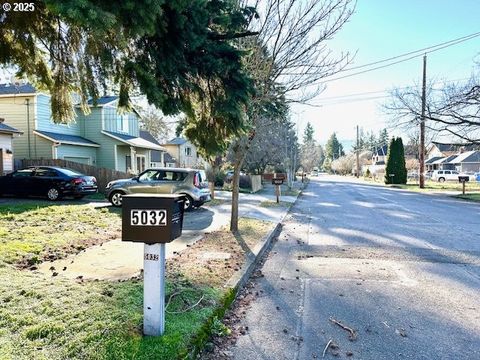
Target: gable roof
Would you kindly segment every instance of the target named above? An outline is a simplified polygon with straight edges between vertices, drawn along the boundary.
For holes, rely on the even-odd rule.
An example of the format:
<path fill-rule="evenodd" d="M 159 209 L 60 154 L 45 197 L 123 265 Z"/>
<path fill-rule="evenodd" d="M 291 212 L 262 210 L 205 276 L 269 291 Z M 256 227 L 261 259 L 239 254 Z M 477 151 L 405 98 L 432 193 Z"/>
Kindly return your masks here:
<path fill-rule="evenodd" d="M 181 145 L 185 144 L 188 140 L 184 138 L 178 137 L 176 137 L 166 143 L 166 145 Z"/>
<path fill-rule="evenodd" d="M 166 151 L 166 149 L 161 146 L 144 139 L 140 137 L 137 137 L 125 134 L 117 133 L 109 131 L 103 130 L 102 134 L 106 135 L 118 141 L 126 144 L 131 146 L 149 149 L 152 150 L 157 150 Z"/>
<path fill-rule="evenodd" d="M 383 156 L 387 156 L 388 149 L 388 145 L 386 144 L 382 146 L 374 149 L 374 155 Z"/>
<path fill-rule="evenodd" d="M 0 133 L 15 134 L 13 133 L 19 134 L 23 134 L 23 132 L 16 129 L 2 122 L 0 122 Z"/>
<path fill-rule="evenodd" d="M 453 159 L 449 161 L 449 164 L 457 164 L 465 162 L 465 160 L 476 153 L 476 151 L 469 151 L 460 154 L 456 154 L 456 155 Z"/>
<path fill-rule="evenodd" d="M 103 96 L 97 99 L 97 106 L 103 106 L 113 102 L 119 99 L 119 97 L 117 96 Z M 93 105 L 93 99 L 89 99 L 91 100 L 88 100 L 88 105 L 94 106 Z"/>
<path fill-rule="evenodd" d="M 478 144 L 454 144 L 450 143 L 450 144 L 446 143 L 432 142 L 438 149 L 439 151 L 444 152 L 456 152 L 462 149 L 465 151 L 467 151 L 480 150 L 480 145 Z"/>
<path fill-rule="evenodd" d="M 95 147 L 100 147 L 100 145 L 92 141 L 87 139 L 80 136 L 57 133 L 45 131 L 34 130 L 33 133 L 48 140 L 56 143 L 72 145 L 86 146 Z"/>
<path fill-rule="evenodd" d="M 446 157 L 436 156 L 431 158 L 426 161 L 425 162 L 426 166 L 428 164 L 432 164 L 437 161 L 442 159 L 446 159 Z"/>
<path fill-rule="evenodd" d="M 0 95 L 5 95 L 26 94 L 32 94 L 36 93 L 36 89 L 30 84 L 17 85 L 13 84 L 0 84 Z"/>
<path fill-rule="evenodd" d="M 146 140 L 155 144 L 160 145 L 160 144 L 150 132 L 145 130 L 140 130 L 139 133 L 140 137 Z"/>

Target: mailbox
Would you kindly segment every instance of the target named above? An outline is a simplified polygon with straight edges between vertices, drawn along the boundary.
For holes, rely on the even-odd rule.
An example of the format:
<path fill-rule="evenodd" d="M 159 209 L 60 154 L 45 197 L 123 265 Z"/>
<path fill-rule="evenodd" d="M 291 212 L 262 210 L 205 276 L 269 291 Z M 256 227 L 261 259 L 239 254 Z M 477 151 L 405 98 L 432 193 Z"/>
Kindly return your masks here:
<path fill-rule="evenodd" d="M 184 196 L 173 194 L 138 194 L 134 195 L 124 195 L 122 198 L 122 241 L 142 242 L 147 244 L 168 243 L 179 237 L 182 233 L 184 209 Z"/>
<path fill-rule="evenodd" d="M 272 184 L 275 185 L 282 185 L 283 183 L 283 179 L 281 179 L 273 178 L 272 180 Z"/>
<path fill-rule="evenodd" d="M 469 176 L 458 176 L 459 182 L 462 183 L 469 182 Z"/>

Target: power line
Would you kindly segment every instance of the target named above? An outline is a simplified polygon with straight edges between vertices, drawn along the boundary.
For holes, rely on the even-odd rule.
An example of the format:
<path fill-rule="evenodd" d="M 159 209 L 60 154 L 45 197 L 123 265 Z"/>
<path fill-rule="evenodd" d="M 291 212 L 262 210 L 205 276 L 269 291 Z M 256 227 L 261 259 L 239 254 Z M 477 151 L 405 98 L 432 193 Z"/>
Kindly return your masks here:
<path fill-rule="evenodd" d="M 318 83 L 326 83 L 350 77 L 381 69 L 404 62 L 408 61 L 421 56 L 428 53 L 432 53 L 443 49 L 472 39 L 480 36 L 480 32 L 469 35 L 469 36 L 461 38 L 445 43 L 430 47 L 433 50 L 425 51 L 422 53 L 416 54 L 405 59 L 400 60 L 396 61 L 383 65 L 350 74 L 345 75 L 322 81 Z M 399 55 L 390 59 L 386 59 L 363 65 L 356 67 L 357 69 L 388 61 L 392 59 L 400 58 L 408 55 L 409 54 L 416 53 L 424 49 L 413 52 L 405 53 L 406 54 Z M 340 70 L 339 72 L 343 72 L 355 69 L 355 68 Z"/>
<path fill-rule="evenodd" d="M 420 53 L 419 56 L 430 52 L 436 51 L 437 50 L 427 51 L 441 46 L 451 44 L 449 45 L 454 45 L 461 42 L 469 40 L 478 36 L 480 36 L 480 32 L 471 34 L 435 45 L 409 52 L 398 55 L 388 58 L 380 60 L 374 62 L 353 67 L 341 70 L 340 72 L 350 71 L 366 67 L 393 60 L 413 54 Z M 439 50 L 441 49 L 436 49 Z"/>

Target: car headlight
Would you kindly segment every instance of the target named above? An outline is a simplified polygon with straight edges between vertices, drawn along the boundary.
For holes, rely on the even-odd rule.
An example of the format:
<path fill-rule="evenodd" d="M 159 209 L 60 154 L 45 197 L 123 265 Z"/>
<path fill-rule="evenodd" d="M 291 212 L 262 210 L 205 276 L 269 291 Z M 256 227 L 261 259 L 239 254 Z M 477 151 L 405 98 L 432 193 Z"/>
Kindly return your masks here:
<path fill-rule="evenodd" d="M 109 182 L 106 186 L 106 187 L 108 190 L 111 186 L 112 188 L 113 182 Z"/>

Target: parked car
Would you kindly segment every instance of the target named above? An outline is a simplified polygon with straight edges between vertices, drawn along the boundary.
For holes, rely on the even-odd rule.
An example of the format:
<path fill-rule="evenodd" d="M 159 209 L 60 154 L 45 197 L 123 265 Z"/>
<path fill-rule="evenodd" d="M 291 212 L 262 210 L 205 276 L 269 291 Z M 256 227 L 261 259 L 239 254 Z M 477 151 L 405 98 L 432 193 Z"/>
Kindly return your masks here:
<path fill-rule="evenodd" d="M 191 210 L 194 206 L 198 207 L 211 200 L 211 196 L 205 172 L 203 170 L 179 168 L 155 168 L 153 169 L 148 169 L 133 178 L 116 180 L 108 183 L 106 189 L 105 196 L 114 206 L 119 207 L 122 205 L 122 196 L 126 194 L 144 193 L 161 194 L 180 194 L 185 196 L 185 210 Z"/>
<path fill-rule="evenodd" d="M 48 198 L 49 200 L 54 201 L 66 196 L 70 196 L 79 199 L 86 195 L 95 193 L 98 191 L 96 178 L 92 176 L 88 176 L 66 168 L 45 166 L 31 167 L 18 170 L 1 177 L 0 178 L 0 195 L 31 196 L 43 196 Z"/>
<path fill-rule="evenodd" d="M 474 174 L 475 180 L 478 182 L 480 182 L 480 172 L 478 172 Z"/>
<path fill-rule="evenodd" d="M 468 176 L 470 181 L 474 181 L 475 177 L 473 173 L 459 173 L 458 171 L 452 170 L 434 170 L 432 174 L 432 180 L 440 182 L 451 181 L 457 181 L 458 183 L 459 177 L 460 176 Z"/>
<path fill-rule="evenodd" d="M 417 180 L 419 179 L 419 175 L 417 171 L 410 171 L 409 173 L 408 171 L 407 178 L 413 180 Z"/>

